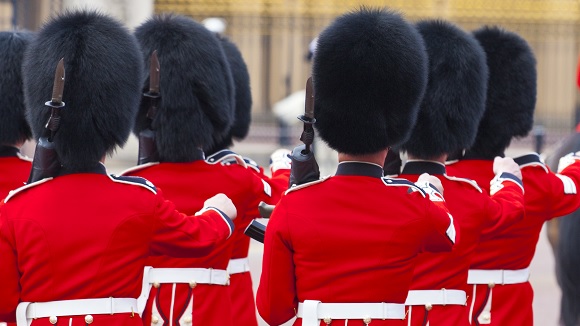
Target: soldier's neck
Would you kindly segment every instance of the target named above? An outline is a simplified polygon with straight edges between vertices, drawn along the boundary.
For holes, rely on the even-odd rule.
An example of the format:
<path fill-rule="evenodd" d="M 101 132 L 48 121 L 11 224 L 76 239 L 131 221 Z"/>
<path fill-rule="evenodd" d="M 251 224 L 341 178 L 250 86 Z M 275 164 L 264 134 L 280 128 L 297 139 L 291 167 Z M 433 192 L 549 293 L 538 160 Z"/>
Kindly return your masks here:
<path fill-rule="evenodd" d="M 373 163 L 378 165 L 383 166 L 388 150 L 389 149 L 385 149 L 378 152 L 370 154 L 355 155 L 351 154 L 342 153 L 338 153 L 338 162 L 351 161 L 355 161 Z"/>
<path fill-rule="evenodd" d="M 442 163 L 444 164 L 446 161 L 448 155 L 446 154 L 440 154 L 442 155 L 427 158 L 423 157 L 416 156 L 410 153 L 407 153 L 408 160 L 419 160 L 432 161 Z"/>

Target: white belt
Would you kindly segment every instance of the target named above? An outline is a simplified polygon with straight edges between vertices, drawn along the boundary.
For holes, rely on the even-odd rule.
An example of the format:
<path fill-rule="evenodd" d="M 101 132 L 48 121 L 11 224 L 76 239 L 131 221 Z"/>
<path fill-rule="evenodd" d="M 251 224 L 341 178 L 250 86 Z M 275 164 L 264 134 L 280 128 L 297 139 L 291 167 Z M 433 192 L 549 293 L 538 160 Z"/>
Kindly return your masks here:
<path fill-rule="evenodd" d="M 306 300 L 298 305 L 297 317 L 303 319 L 302 326 L 318 326 L 321 319 L 328 322 L 333 319 L 362 319 L 364 323 L 369 324 L 372 319 L 405 319 L 405 308 L 404 304 L 383 303 L 323 303 L 313 300 Z"/>
<path fill-rule="evenodd" d="M 465 291 L 459 290 L 452 290 L 442 289 L 440 290 L 413 290 L 409 291 L 405 304 L 409 306 L 412 305 L 466 305 L 466 295 Z"/>
<path fill-rule="evenodd" d="M 524 283 L 529 280 L 530 273 L 529 268 L 526 268 L 518 270 L 469 270 L 468 275 L 468 284 L 486 284 L 491 285 L 502 284 L 513 284 Z"/>
<path fill-rule="evenodd" d="M 141 294 L 139 298 L 139 307 L 138 312 L 141 314 L 144 310 L 152 285 L 157 287 L 161 284 L 166 283 L 188 283 L 192 288 L 199 284 L 229 285 L 229 273 L 225 270 L 198 268 L 154 268 L 147 266 L 144 270 L 144 274 Z"/>
<path fill-rule="evenodd" d="M 247 258 L 232 259 L 231 258 L 227 267 L 227 271 L 230 275 L 233 274 L 238 274 L 248 272 L 250 271 L 249 259 L 246 257 Z"/>
<path fill-rule="evenodd" d="M 96 315 L 103 314 L 128 313 L 136 313 L 138 310 L 137 299 L 131 298 L 100 298 L 98 299 L 85 299 L 42 302 L 37 303 L 23 302 L 18 305 L 16 313 L 17 326 L 25 326 L 30 325 L 33 319 L 50 317 L 51 320 L 61 316 L 71 316 L 88 315 L 84 318 L 88 323 L 92 323 L 92 314 Z M 90 317 L 90 322 L 87 321 Z"/>
<path fill-rule="evenodd" d="M 202 284 L 227 285 L 229 281 L 229 275 L 226 270 L 209 269 L 199 268 L 152 268 L 149 272 L 149 284 L 175 283 Z"/>

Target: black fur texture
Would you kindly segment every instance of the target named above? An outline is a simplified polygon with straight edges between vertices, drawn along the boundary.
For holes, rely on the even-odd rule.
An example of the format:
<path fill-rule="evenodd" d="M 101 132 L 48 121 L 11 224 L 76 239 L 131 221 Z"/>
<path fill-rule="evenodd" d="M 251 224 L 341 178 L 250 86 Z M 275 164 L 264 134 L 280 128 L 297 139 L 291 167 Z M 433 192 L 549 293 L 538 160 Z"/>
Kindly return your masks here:
<path fill-rule="evenodd" d="M 251 121 L 252 99 L 250 84 L 250 76 L 245 62 L 241 53 L 235 44 L 227 38 L 216 34 L 220 40 L 225 54 L 228 60 L 233 79 L 235 90 L 235 110 L 234 121 L 232 126 L 228 133 L 221 141 L 217 141 L 207 153 L 211 154 L 223 149 L 231 147 L 234 139 L 239 140 L 243 140 L 247 135 L 249 131 Z"/>
<path fill-rule="evenodd" d="M 33 33 L 24 31 L 15 32 L 4 31 L 0 33 L 0 135 L 0 145 L 16 145 L 31 138 L 32 134 L 25 116 L 25 109 L 22 83 L 22 63 L 26 47 L 30 42 L 33 37 Z"/>
<path fill-rule="evenodd" d="M 313 84 L 314 88 L 316 127 L 322 139 L 332 148 L 339 152 L 356 155 L 374 153 L 391 146 L 397 145 L 405 141 L 415 123 L 420 101 L 427 85 L 427 55 L 423 41 L 416 29 L 396 13 L 385 9 L 362 8 L 358 11 L 346 14 L 338 18 L 320 34 L 313 66 Z"/>
<path fill-rule="evenodd" d="M 151 53 L 157 49 L 160 66 L 160 103 L 152 124 L 156 134 L 156 142 L 161 162 L 186 162 L 194 160 L 197 155 L 197 148 L 207 150 L 226 136 L 234 120 L 234 101 L 235 91 L 230 67 L 218 38 L 202 25 L 187 17 L 176 15 L 159 15 L 151 18 L 136 29 L 135 34 L 140 43 L 145 62 L 147 75 L 143 87 L 145 91 L 149 88 L 148 66 Z M 148 109 L 147 101 L 143 101 L 137 118 L 135 134 L 148 127 L 147 113 Z"/>
<path fill-rule="evenodd" d="M 525 137 L 533 127 L 533 117 L 536 101 L 536 61 L 533 53 L 527 42 L 517 34 L 495 27 L 485 27 L 473 31 L 473 34 L 485 50 L 489 69 L 489 78 L 486 109 L 483 117 L 480 123 L 475 143 L 467 154 L 484 158 L 492 158 L 498 155 L 503 156 L 505 150 L 509 145 L 513 137 Z"/>
<path fill-rule="evenodd" d="M 59 60 L 64 57 L 65 69 L 65 83 L 63 100 L 67 106 L 61 110 L 61 120 L 60 127 L 55 136 L 56 150 L 63 165 L 70 170 L 78 170 L 92 167 L 107 153 L 112 153 L 116 147 L 124 145 L 131 131 L 140 99 L 143 70 L 142 60 L 137 41 L 123 25 L 115 19 L 94 11 L 71 11 L 54 18 L 42 27 L 37 36 L 27 49 L 23 67 L 25 100 L 28 116 L 35 138 L 43 134 L 51 109 L 43 104 L 51 98 L 56 67 Z"/>
<path fill-rule="evenodd" d="M 488 81 L 488 71 L 485 54 L 483 49 L 471 34 L 464 31 L 451 23 L 439 20 L 428 20 L 417 23 L 417 28 L 423 37 L 429 58 L 429 79 L 426 91 L 421 104 L 416 124 L 408 141 L 401 148 L 414 156 L 423 159 L 432 159 L 441 155 L 468 148 L 473 144 L 477 132 L 477 128 L 485 109 L 485 103 Z"/>

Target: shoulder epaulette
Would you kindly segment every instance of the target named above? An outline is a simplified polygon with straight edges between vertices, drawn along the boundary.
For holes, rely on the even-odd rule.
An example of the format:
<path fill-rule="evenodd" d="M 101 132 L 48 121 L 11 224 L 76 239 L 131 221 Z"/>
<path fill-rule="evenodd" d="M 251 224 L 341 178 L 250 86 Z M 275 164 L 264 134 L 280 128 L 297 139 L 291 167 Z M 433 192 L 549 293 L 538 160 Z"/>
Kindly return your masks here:
<path fill-rule="evenodd" d="M 9 191 L 9 194 L 5 197 L 4 202 L 8 202 L 9 199 L 20 193 L 21 193 L 26 190 L 34 187 L 41 184 L 49 181 L 53 179 L 52 177 L 48 178 L 45 178 L 29 184 L 27 184 L 14 190 Z"/>
<path fill-rule="evenodd" d="M 138 186 L 142 187 L 154 193 L 155 194 L 157 194 L 157 190 L 155 186 L 148 180 L 144 178 L 140 177 L 132 176 L 123 176 L 109 175 L 110 179 L 115 182 L 120 183 Z"/>
<path fill-rule="evenodd" d="M 469 179 L 465 178 L 455 177 L 447 175 L 445 175 L 443 176 L 449 180 L 466 183 L 474 187 L 477 191 L 481 193 L 483 192 L 481 188 L 479 186 L 476 181 Z"/>
<path fill-rule="evenodd" d="M 244 167 L 247 167 L 245 160 L 242 156 L 230 150 L 226 149 L 217 152 L 211 155 L 206 158 L 206 162 L 210 164 L 233 164 L 234 162 Z"/>
<path fill-rule="evenodd" d="M 525 155 L 514 158 L 514 161 L 522 168 L 530 166 L 536 166 L 540 167 L 544 169 L 547 174 L 549 171 L 545 164 L 537 153 L 531 153 Z"/>
<path fill-rule="evenodd" d="M 331 178 L 331 176 L 325 176 L 318 180 L 313 181 L 309 182 L 299 185 L 295 185 L 291 186 L 288 190 L 286 190 L 285 194 L 312 186 L 323 182 Z"/>
<path fill-rule="evenodd" d="M 247 167 L 254 169 L 255 171 L 259 173 L 260 171 L 260 167 L 258 164 L 258 163 L 251 159 L 246 157 L 243 157 L 244 161 L 245 162 Z"/>
<path fill-rule="evenodd" d="M 425 198 L 426 194 L 425 191 L 419 187 L 414 183 L 408 180 L 404 179 L 396 178 L 385 177 L 381 178 L 384 184 L 388 186 L 397 186 L 408 187 L 411 191 L 411 192 L 415 191 L 419 191 Z"/>
<path fill-rule="evenodd" d="M 118 174 L 122 176 L 126 174 L 139 171 L 151 166 L 157 165 L 160 163 L 158 162 L 150 162 L 152 163 L 147 163 L 135 166 L 125 170 Z"/>

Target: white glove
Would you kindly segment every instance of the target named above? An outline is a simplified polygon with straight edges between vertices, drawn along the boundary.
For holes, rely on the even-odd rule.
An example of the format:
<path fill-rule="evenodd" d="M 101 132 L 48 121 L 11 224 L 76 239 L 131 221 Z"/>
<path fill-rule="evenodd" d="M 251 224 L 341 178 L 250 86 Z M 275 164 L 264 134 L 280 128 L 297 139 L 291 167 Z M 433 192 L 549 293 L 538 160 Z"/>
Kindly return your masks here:
<path fill-rule="evenodd" d="M 557 170 L 557 173 L 559 173 L 563 171 L 563 170 L 577 161 L 580 160 L 580 152 L 576 152 L 574 153 L 570 153 L 560 158 Z"/>
<path fill-rule="evenodd" d="M 205 201 L 202 210 L 195 214 L 198 215 L 212 207 L 217 209 L 224 213 L 232 220 L 236 219 L 237 213 L 236 208 L 230 198 L 228 198 L 224 193 L 219 193 L 210 198 Z"/>
<path fill-rule="evenodd" d="M 519 166 L 512 158 L 508 157 L 500 157 L 498 156 L 494 158 L 493 166 L 493 170 L 494 174 L 499 175 L 504 172 L 512 174 L 519 178 L 521 180 L 523 180 L 522 174 Z"/>
<path fill-rule="evenodd" d="M 430 184 L 436 187 L 439 192 L 443 196 L 444 189 L 442 184 L 440 180 L 436 177 L 427 173 L 422 173 L 419 177 L 416 183 L 418 185 L 423 188 L 423 184 L 429 183 Z"/>
<path fill-rule="evenodd" d="M 278 170 L 283 169 L 290 169 L 291 167 L 291 158 L 290 160 L 291 151 L 287 149 L 283 148 L 280 148 L 273 152 L 270 157 L 270 169 L 272 173 Z"/>

